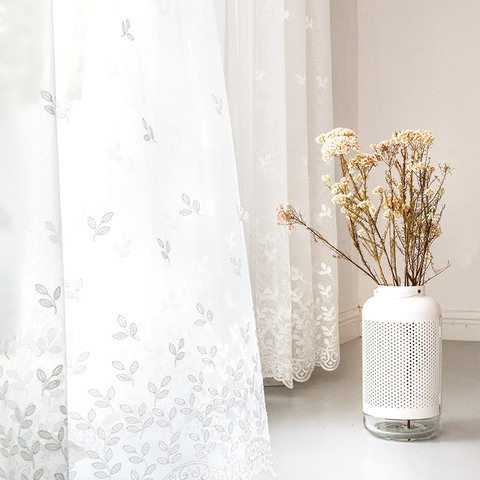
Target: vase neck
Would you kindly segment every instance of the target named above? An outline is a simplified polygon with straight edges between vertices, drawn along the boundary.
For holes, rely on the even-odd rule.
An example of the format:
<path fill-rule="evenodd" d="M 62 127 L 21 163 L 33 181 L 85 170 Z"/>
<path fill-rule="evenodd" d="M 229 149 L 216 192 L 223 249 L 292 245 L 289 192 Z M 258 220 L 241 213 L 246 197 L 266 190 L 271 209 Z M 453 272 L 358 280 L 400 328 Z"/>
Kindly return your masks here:
<path fill-rule="evenodd" d="M 386 298 L 402 298 L 416 296 L 425 296 L 425 286 L 389 286 L 379 285 L 374 291 L 374 295 Z"/>

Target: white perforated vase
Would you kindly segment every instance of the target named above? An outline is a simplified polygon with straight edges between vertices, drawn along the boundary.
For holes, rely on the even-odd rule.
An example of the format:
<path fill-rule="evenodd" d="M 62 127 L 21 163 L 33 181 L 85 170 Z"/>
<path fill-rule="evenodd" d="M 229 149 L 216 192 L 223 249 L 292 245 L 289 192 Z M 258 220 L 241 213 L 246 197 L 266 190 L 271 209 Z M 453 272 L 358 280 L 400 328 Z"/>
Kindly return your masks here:
<path fill-rule="evenodd" d="M 407 287 L 379 286 L 374 292 L 374 296 L 365 303 L 362 314 L 363 378 L 363 408 L 365 428 L 374 435 L 388 440 L 420 440 L 430 438 L 438 434 L 441 428 L 441 328 L 440 324 L 441 312 L 439 305 L 434 299 L 425 295 L 424 286 Z"/>

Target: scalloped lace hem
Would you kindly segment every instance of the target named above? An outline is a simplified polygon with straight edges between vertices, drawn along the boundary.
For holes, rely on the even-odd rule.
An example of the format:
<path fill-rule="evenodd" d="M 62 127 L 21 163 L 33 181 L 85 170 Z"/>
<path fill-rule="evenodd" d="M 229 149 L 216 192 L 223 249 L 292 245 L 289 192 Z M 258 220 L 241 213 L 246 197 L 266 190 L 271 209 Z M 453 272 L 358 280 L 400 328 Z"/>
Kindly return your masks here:
<path fill-rule="evenodd" d="M 245 460 L 227 467 L 223 467 L 199 461 L 193 461 L 180 465 L 161 480 L 184 480 L 188 479 L 209 480 L 254 480 L 259 474 L 265 474 L 271 479 L 276 479 L 277 477 L 274 469 L 270 445 L 265 439 L 259 437 L 252 440 L 248 446 Z"/>

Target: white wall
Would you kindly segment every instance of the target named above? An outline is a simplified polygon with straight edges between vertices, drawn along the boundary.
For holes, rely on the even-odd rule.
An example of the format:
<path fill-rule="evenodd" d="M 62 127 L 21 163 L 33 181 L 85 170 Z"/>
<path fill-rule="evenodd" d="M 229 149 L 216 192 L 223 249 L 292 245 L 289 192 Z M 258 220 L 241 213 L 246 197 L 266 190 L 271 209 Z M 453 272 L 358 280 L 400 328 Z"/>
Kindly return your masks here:
<path fill-rule="evenodd" d="M 368 145 L 389 138 L 394 129 L 423 128 L 432 131 L 436 137 L 432 158 L 435 162 L 446 161 L 455 167 L 454 175 L 448 180 L 445 202 L 447 206 L 442 223 L 443 234 L 437 242 L 434 254 L 439 267 L 450 259 L 452 267 L 428 284 L 428 292 L 438 300 L 449 323 L 462 326 L 461 338 L 480 339 L 480 160 L 477 155 L 476 142 L 480 137 L 480 0 L 360 0 L 333 0 L 332 13 L 335 126 L 356 127 L 363 150 L 368 150 Z M 358 275 L 358 303 L 363 303 L 370 295 L 374 287 L 368 278 Z M 355 294 L 341 292 L 341 310 L 355 305 Z M 351 282 L 350 269 L 341 268 L 340 284 Z M 357 26 L 352 28 L 352 12 L 357 13 Z M 357 91 L 354 95 L 353 79 L 357 80 Z M 341 237 L 343 241 L 348 240 L 343 230 Z M 357 36 L 357 46 L 352 36 L 354 31 Z M 356 94 L 357 106 L 352 105 Z M 347 74 L 351 79 L 341 78 Z"/>
<path fill-rule="evenodd" d="M 439 266 L 447 260 L 451 261 L 452 267 L 430 283 L 427 290 L 439 300 L 444 310 L 480 311 L 480 203 L 479 199 L 480 161 L 477 154 L 480 125 L 480 2 L 473 0 L 440 1 L 436 0 L 362 0 L 358 5 L 358 132 L 364 146 L 390 136 L 393 129 L 424 128 L 433 132 L 436 137 L 432 158 L 436 162 L 446 161 L 456 168 L 454 176 L 450 177 L 446 189 L 445 202 L 447 206 L 442 223 L 444 234 L 438 241 L 435 256 Z M 364 300 L 370 295 L 371 285 L 362 279 L 360 283 L 360 300 Z"/>
<path fill-rule="evenodd" d="M 358 127 L 358 115 L 357 100 L 358 96 L 357 33 L 357 15 L 356 0 L 336 0 L 331 2 L 332 66 L 332 79 L 334 127 L 340 126 L 357 131 Z M 346 312 L 359 306 L 359 277 L 356 268 L 343 261 L 339 261 L 339 312 Z M 338 247 L 342 250 L 347 250 L 356 258 L 343 214 L 337 208 Z M 341 176 L 337 165 L 337 179 Z"/>

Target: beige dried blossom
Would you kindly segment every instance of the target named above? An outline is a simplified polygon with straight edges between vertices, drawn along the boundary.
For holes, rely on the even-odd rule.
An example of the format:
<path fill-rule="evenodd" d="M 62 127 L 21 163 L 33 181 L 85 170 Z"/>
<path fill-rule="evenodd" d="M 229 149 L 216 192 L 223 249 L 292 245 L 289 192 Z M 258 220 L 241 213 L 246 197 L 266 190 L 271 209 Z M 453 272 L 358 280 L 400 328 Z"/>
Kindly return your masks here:
<path fill-rule="evenodd" d="M 345 205 L 347 202 L 348 196 L 344 194 L 337 194 L 332 197 L 332 202 L 339 205 Z"/>
<path fill-rule="evenodd" d="M 427 165 L 425 163 L 421 162 L 416 162 L 412 161 L 407 164 L 407 170 L 413 172 L 421 172 L 427 169 Z"/>
<path fill-rule="evenodd" d="M 343 187 L 340 183 L 336 183 L 331 186 L 330 190 L 333 195 L 335 195 L 339 194 L 343 192 Z"/>
<path fill-rule="evenodd" d="M 395 131 L 393 134 L 393 139 L 397 141 L 403 145 L 415 148 L 419 146 L 431 146 L 434 141 L 434 137 L 432 133 L 422 129 L 417 130 L 411 130 Z"/>
<path fill-rule="evenodd" d="M 373 144 L 369 147 L 376 153 L 382 155 L 396 154 L 401 144 L 397 139 L 393 138 L 389 140 L 381 142 L 378 144 Z"/>
<path fill-rule="evenodd" d="M 405 145 L 420 144 L 427 146 L 431 146 L 434 142 L 434 137 L 432 133 L 423 129 L 417 130 L 411 130 L 395 131 L 393 137 L 395 138 L 401 143 Z"/>
<path fill-rule="evenodd" d="M 378 166 L 379 159 L 377 155 L 369 154 L 356 154 L 348 163 L 348 169 L 350 173 L 353 173 L 356 169 L 364 171 L 368 171 L 372 168 Z"/>
<path fill-rule="evenodd" d="M 276 208 L 275 213 L 276 211 L 276 224 L 286 226 L 288 235 L 295 227 L 292 223 L 292 216 L 291 218 L 292 208 L 288 203 L 284 208 L 282 204 L 279 204 Z"/>
<path fill-rule="evenodd" d="M 379 195 L 383 194 L 384 190 L 382 186 L 377 186 L 372 190 L 372 194 L 377 195 Z"/>
<path fill-rule="evenodd" d="M 335 156 L 346 155 L 352 150 L 359 150 L 360 148 L 358 144 L 358 137 L 356 133 L 351 130 L 343 128 L 337 128 L 317 137 L 316 142 L 323 145 L 322 148 L 322 155 L 324 160 L 327 161 L 331 160 Z"/>
<path fill-rule="evenodd" d="M 364 200 L 362 201 L 357 204 L 358 208 L 362 210 L 366 210 L 370 208 L 371 202 L 368 200 Z"/>
<path fill-rule="evenodd" d="M 327 187 L 330 184 L 331 180 L 331 179 L 330 175 L 322 175 L 322 181 Z"/>
<path fill-rule="evenodd" d="M 430 231 L 429 232 L 432 239 L 435 239 L 439 237 L 442 233 L 442 231 L 439 225 L 434 223 L 432 223 L 430 227 Z"/>
<path fill-rule="evenodd" d="M 429 188 L 425 190 L 425 195 L 429 196 L 427 197 L 432 197 L 438 194 L 443 195 L 444 191 L 445 191 L 444 188 L 437 187 L 433 186 L 430 186 Z"/>
<path fill-rule="evenodd" d="M 451 174 L 453 170 L 446 162 L 442 162 L 439 164 L 440 170 L 441 168 L 442 173 L 447 174 Z"/>

